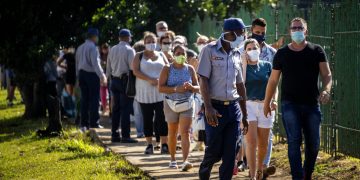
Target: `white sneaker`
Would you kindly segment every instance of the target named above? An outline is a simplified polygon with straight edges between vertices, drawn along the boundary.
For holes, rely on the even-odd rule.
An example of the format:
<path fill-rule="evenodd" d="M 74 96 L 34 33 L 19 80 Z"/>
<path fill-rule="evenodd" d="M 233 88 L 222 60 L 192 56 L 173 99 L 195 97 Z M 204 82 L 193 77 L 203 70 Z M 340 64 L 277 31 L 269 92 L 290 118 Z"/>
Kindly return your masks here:
<path fill-rule="evenodd" d="M 238 171 L 241 172 L 246 171 L 244 170 L 248 169 L 247 165 L 244 164 L 246 163 L 244 163 L 240 164 L 240 166 L 238 167 Z"/>
<path fill-rule="evenodd" d="M 178 169 L 178 166 L 176 161 L 170 161 L 169 166 L 169 168 L 176 169 Z"/>
<path fill-rule="evenodd" d="M 80 130 L 83 134 L 84 133 L 89 129 L 85 126 L 83 127 L 81 127 Z"/>
<path fill-rule="evenodd" d="M 192 168 L 193 168 L 193 164 L 187 161 L 185 161 L 182 165 L 182 169 L 181 167 L 182 171 L 187 171 Z"/>

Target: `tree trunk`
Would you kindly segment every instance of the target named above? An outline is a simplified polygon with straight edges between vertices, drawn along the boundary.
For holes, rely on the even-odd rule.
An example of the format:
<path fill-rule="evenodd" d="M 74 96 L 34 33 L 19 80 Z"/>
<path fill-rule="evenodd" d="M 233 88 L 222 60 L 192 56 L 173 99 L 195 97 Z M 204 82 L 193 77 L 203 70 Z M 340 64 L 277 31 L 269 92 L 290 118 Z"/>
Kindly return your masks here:
<path fill-rule="evenodd" d="M 27 119 L 46 117 L 45 95 L 46 93 L 45 92 L 43 83 L 37 82 L 35 83 L 27 83 L 20 85 L 19 86 L 20 91 L 22 91 L 24 103 L 25 105 L 25 112 L 23 117 Z"/>
<path fill-rule="evenodd" d="M 48 95 L 47 99 L 47 103 L 49 119 L 49 123 L 47 128 L 46 129 L 49 133 L 54 132 L 61 132 L 62 130 L 61 118 L 60 107 L 60 103 L 58 97 L 53 97 L 55 96 Z"/>

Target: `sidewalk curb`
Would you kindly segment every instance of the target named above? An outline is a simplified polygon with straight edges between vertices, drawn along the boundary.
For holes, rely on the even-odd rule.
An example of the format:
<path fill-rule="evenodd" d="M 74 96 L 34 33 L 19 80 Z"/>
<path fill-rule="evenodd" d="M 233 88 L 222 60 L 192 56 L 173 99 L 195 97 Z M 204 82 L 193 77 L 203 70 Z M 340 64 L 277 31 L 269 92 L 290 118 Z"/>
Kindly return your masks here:
<path fill-rule="evenodd" d="M 103 142 L 100 138 L 95 129 L 90 129 L 89 131 L 89 135 L 92 140 L 97 144 L 105 148 L 105 151 L 109 151 L 108 152 L 118 156 L 122 156 L 124 159 L 126 161 L 133 166 L 137 168 L 143 172 L 145 176 L 149 177 L 152 180 L 153 180 L 157 179 L 151 176 L 150 176 L 149 172 L 138 166 L 133 164 L 126 156 L 120 154 L 113 151 L 112 148 L 108 147 L 108 145 Z"/>

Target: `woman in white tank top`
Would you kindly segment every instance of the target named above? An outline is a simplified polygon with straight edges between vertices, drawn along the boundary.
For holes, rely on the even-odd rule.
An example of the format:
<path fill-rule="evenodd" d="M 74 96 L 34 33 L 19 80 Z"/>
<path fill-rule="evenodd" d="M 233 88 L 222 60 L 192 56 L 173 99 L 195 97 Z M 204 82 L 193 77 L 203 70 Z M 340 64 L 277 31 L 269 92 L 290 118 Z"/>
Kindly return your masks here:
<path fill-rule="evenodd" d="M 163 105 L 164 95 L 160 93 L 157 87 L 158 81 L 159 76 L 162 69 L 168 62 L 165 55 L 161 52 L 155 51 L 157 39 L 154 33 L 147 33 L 144 37 L 144 42 L 146 50 L 137 54 L 136 55 L 133 61 L 133 74 L 137 77 L 136 82 L 136 93 L 135 98 L 140 104 L 144 122 L 144 133 L 148 144 L 145 150 L 145 154 L 153 154 L 154 148 L 152 142 L 152 138 L 154 134 L 154 128 L 158 129 L 158 134 L 160 135 L 161 143 L 161 154 L 168 154 L 167 136 L 168 130 L 163 110 Z M 153 120 L 155 120 L 155 128 L 154 125 Z"/>

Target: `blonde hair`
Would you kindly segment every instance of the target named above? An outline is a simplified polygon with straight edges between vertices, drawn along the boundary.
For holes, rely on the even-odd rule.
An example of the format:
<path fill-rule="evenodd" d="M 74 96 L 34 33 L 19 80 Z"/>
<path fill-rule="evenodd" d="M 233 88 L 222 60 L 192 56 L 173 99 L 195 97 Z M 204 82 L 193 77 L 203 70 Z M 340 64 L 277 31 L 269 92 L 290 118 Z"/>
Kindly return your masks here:
<path fill-rule="evenodd" d="M 143 40 L 145 44 L 146 40 L 146 39 L 151 38 L 155 39 L 156 42 L 157 38 L 155 34 L 151 32 L 147 31 L 145 31 L 144 34 Z"/>
<path fill-rule="evenodd" d="M 254 43 L 256 47 L 257 46 L 259 49 L 260 47 L 260 46 L 257 40 L 252 38 L 248 38 L 250 39 L 245 40 L 244 45 L 244 51 L 246 51 L 247 44 L 248 45 L 252 43 Z"/>

